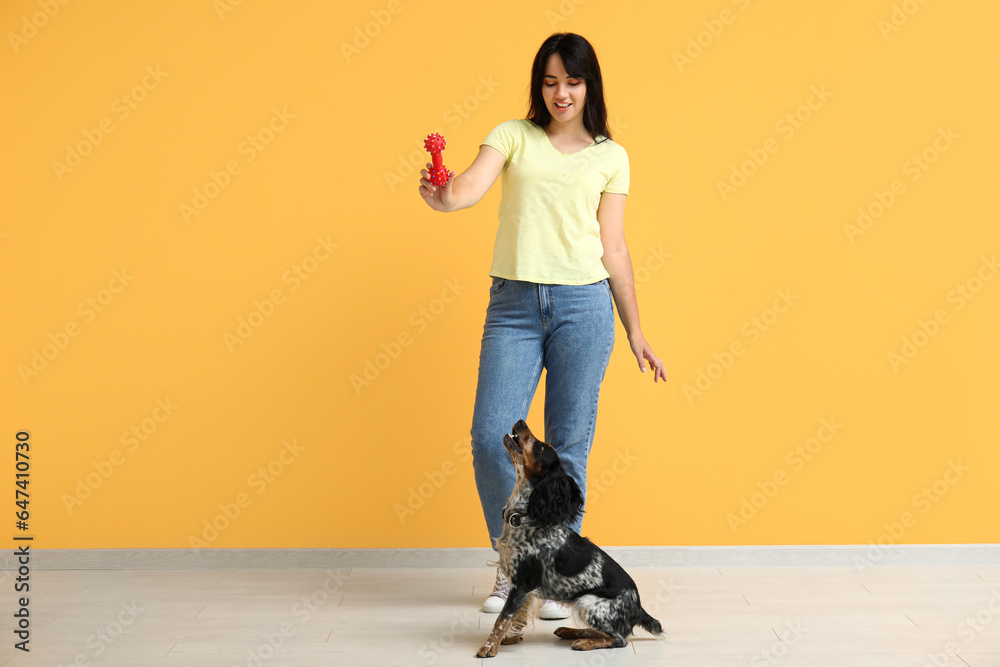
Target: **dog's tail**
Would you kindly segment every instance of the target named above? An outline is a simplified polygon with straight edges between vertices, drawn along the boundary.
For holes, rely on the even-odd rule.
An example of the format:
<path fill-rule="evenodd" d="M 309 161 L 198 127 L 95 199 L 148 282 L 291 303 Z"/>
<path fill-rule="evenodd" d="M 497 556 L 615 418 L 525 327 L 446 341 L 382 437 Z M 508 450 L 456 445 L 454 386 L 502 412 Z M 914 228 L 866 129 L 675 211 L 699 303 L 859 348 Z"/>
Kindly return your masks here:
<path fill-rule="evenodd" d="M 654 635 L 659 636 L 663 635 L 663 630 L 659 621 L 648 614 L 644 609 L 640 608 L 641 616 L 638 625 Z"/>

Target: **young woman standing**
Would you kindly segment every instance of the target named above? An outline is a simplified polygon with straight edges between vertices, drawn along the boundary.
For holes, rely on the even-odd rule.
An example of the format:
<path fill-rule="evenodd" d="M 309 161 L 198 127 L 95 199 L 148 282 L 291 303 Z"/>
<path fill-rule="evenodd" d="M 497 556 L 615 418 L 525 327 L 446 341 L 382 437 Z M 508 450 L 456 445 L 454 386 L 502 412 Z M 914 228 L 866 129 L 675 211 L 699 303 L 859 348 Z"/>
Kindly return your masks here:
<path fill-rule="evenodd" d="M 527 119 L 506 120 L 488 134 L 470 168 L 438 188 L 428 180 L 428 170 L 421 170 L 420 195 L 433 210 L 447 212 L 473 207 L 503 173 L 500 219 L 490 273 L 492 278 L 481 349 L 471 436 L 476 483 L 493 549 L 503 529 L 502 510 L 513 489 L 515 474 L 501 440 L 515 422 L 526 417 L 543 368 L 546 372 L 543 438 L 557 450 L 566 470 L 586 494 L 586 470 L 596 424 L 599 391 L 614 343 L 615 328 L 613 300 L 642 373 L 650 363 L 655 381 L 666 378 L 664 368 L 640 329 L 631 260 L 624 234 L 624 208 L 629 186 L 629 167 L 626 149 L 610 139 L 601 73 L 594 49 L 586 39 L 573 33 L 557 33 L 544 40 L 532 64 L 530 105 Z M 498 567 L 493 593 L 484 602 L 483 611 L 500 612 L 510 586 Z M 540 609 L 541 618 L 565 618 L 569 613 L 567 606 L 545 600 Z M 580 533 L 582 517 L 570 526 Z"/>

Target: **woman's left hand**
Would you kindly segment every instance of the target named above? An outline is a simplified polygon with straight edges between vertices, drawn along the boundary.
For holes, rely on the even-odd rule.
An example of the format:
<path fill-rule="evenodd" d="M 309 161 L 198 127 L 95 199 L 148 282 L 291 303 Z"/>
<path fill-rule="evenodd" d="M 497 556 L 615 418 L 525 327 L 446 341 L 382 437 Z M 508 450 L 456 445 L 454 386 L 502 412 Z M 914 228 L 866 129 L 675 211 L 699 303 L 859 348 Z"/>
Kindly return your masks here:
<path fill-rule="evenodd" d="M 640 370 L 644 373 L 646 372 L 646 361 L 648 360 L 654 372 L 654 383 L 660 378 L 667 381 L 663 362 L 654 354 L 652 348 L 641 333 L 638 334 L 629 338 L 629 343 L 632 351 L 638 362 Z"/>

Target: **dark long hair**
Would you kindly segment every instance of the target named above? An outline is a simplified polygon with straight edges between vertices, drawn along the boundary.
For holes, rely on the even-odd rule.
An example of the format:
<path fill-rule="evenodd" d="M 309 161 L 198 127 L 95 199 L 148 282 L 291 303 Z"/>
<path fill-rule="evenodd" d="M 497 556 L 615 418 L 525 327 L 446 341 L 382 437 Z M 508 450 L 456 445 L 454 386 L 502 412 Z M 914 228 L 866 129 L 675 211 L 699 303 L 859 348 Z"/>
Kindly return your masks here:
<path fill-rule="evenodd" d="M 540 474 L 532 479 L 533 487 L 528 500 L 527 515 L 545 526 L 555 525 L 566 521 L 572 521 L 583 512 L 584 497 L 577 483 L 566 473 L 556 452 L 550 445 L 540 451 L 539 462 L 541 466 Z"/>
<path fill-rule="evenodd" d="M 551 120 L 551 115 L 545 104 L 542 93 L 542 88 L 546 65 L 550 56 L 556 52 L 560 55 L 567 73 L 571 77 L 586 80 L 586 95 L 583 113 L 583 123 L 586 130 L 596 140 L 599 135 L 612 139 L 608 126 L 603 81 L 597 57 L 592 45 L 583 37 L 574 33 L 554 33 L 543 42 L 533 61 L 530 88 L 530 100 L 527 119 L 545 129 Z"/>

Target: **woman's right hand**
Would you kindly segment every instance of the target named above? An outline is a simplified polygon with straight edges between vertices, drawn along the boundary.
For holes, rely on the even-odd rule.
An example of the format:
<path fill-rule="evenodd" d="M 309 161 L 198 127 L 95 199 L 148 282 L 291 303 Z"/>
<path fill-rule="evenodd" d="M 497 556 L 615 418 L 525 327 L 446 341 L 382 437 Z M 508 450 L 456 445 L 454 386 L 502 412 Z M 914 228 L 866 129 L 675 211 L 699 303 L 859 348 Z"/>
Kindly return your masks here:
<path fill-rule="evenodd" d="M 430 174 L 428 170 L 432 168 L 432 164 L 427 162 L 426 169 L 420 170 L 421 178 L 419 190 L 421 196 L 430 207 L 436 211 L 448 211 L 452 205 L 453 199 L 453 193 L 452 186 L 455 176 L 455 171 L 450 171 L 447 183 L 443 186 L 435 186 L 429 179 Z"/>

